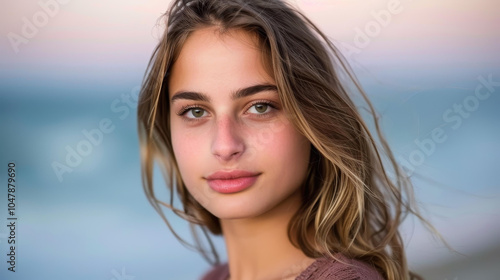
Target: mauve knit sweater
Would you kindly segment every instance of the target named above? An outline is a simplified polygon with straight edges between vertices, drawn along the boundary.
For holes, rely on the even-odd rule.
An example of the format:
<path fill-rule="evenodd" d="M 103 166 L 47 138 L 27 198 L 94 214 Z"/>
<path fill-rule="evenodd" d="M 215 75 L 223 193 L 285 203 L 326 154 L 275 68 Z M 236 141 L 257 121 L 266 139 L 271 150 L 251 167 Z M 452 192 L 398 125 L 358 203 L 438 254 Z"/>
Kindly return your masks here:
<path fill-rule="evenodd" d="M 300 274 L 295 280 L 384 280 L 375 268 L 366 263 L 356 260 L 348 258 L 340 254 L 336 254 L 335 257 L 348 264 L 342 263 L 330 258 L 323 257 L 317 259 Z M 202 280 L 227 280 L 229 276 L 229 271 L 228 264 L 226 263 L 215 267 L 203 275 Z"/>

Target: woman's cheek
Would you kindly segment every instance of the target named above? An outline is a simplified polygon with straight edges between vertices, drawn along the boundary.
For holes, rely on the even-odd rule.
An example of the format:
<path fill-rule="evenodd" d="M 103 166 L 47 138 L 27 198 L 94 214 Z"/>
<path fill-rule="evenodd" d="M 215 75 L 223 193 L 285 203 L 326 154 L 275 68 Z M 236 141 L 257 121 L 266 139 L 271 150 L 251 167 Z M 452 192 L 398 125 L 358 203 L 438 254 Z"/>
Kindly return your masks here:
<path fill-rule="evenodd" d="M 189 168 L 189 163 L 194 164 L 199 161 L 195 160 L 203 155 L 200 150 L 203 146 L 200 142 L 198 138 L 187 135 L 183 136 L 185 137 L 180 137 L 175 139 L 173 145 L 174 143 L 174 151 L 177 161 L 184 166 L 187 164 Z"/>
<path fill-rule="evenodd" d="M 275 143 L 279 144 L 282 138 L 281 134 L 286 128 L 286 124 L 281 119 L 277 119 L 270 122 L 258 124 L 251 126 L 249 130 L 246 134 L 249 145 L 253 150 L 257 151 L 261 151 L 269 148 L 269 146 L 274 146 Z"/>

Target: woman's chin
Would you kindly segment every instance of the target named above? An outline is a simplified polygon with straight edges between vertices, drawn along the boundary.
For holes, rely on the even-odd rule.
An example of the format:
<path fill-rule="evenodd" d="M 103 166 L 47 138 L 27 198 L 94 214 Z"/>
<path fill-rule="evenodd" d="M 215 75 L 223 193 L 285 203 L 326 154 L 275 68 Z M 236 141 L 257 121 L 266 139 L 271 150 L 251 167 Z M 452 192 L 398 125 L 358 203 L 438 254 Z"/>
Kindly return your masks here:
<path fill-rule="evenodd" d="M 268 210 L 263 207 L 259 207 L 256 205 L 243 205 L 240 203 L 233 202 L 229 202 L 222 205 L 218 205 L 211 207 L 205 207 L 213 215 L 222 220 L 246 219 L 250 218 L 254 218 L 260 216 Z"/>

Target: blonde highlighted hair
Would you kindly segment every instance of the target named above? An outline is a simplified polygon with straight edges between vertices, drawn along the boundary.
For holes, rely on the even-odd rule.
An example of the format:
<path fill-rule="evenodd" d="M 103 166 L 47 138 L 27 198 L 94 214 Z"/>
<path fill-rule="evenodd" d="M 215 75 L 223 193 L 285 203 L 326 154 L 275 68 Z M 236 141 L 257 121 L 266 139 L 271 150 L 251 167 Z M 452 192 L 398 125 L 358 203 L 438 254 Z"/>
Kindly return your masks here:
<path fill-rule="evenodd" d="M 367 262 L 375 266 L 386 279 L 421 279 L 408 269 L 403 242 L 398 230 L 407 213 L 413 214 L 424 221 L 414 207 L 411 184 L 397 164 L 385 140 L 381 135 L 374 109 L 340 52 L 322 32 L 298 10 L 280 0 L 174 0 L 166 14 L 166 28 L 151 58 L 141 91 L 138 108 L 138 122 L 143 184 L 146 195 L 153 206 L 163 218 L 176 237 L 185 245 L 192 246 L 176 234 L 162 211 L 162 204 L 194 225 L 199 225 L 209 241 L 210 251 L 204 250 L 194 229 L 195 246 L 209 262 L 214 264 L 220 261 L 208 233 L 222 235 L 219 219 L 203 208 L 187 190 L 180 175 L 175 159 L 171 142 L 169 112 L 168 75 L 186 39 L 193 31 L 205 27 L 216 26 L 223 32 L 233 29 L 244 30 L 257 36 L 266 66 L 274 77 L 283 108 L 296 128 L 307 137 L 311 144 L 311 153 L 307 177 L 301 191 L 303 203 L 288 225 L 289 240 L 309 257 L 313 258 L 338 253 Z M 159 162 L 171 194 L 169 204 L 156 199 L 153 184 L 153 167 L 155 162 Z M 355 91 L 363 97 L 374 119 L 377 139 L 371 134 L 352 100 Z M 184 209 L 173 208 L 174 191 L 179 197 Z M 312 239 L 308 230 L 313 230 L 315 234 Z"/>

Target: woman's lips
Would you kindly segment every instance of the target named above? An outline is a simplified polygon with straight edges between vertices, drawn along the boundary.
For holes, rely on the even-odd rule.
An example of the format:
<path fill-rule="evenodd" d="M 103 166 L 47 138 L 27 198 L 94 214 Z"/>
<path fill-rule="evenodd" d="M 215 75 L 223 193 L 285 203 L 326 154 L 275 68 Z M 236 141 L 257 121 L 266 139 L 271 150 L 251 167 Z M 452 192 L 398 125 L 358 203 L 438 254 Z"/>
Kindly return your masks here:
<path fill-rule="evenodd" d="M 245 170 L 240 170 L 234 169 L 232 170 L 222 170 L 215 172 L 210 175 L 206 177 L 208 184 L 213 190 L 217 192 L 226 194 L 230 193 L 234 193 L 242 191 L 248 188 L 254 184 L 258 177 L 261 173 L 250 172 Z"/>
<path fill-rule="evenodd" d="M 226 194 L 239 192 L 244 190 L 248 188 L 254 184 L 258 178 L 260 174 L 252 176 L 227 179 L 207 179 L 208 184 L 210 188 L 217 192 Z"/>

